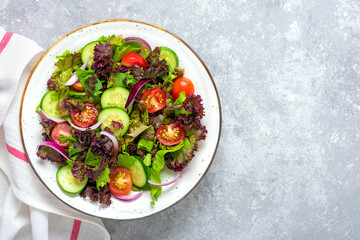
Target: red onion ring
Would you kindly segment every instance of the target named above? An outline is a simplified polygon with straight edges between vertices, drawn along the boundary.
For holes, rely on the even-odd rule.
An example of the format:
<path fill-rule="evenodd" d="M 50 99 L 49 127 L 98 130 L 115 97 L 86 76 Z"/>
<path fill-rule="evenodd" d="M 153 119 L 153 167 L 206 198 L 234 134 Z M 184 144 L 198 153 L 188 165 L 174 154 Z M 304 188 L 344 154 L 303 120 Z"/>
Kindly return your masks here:
<path fill-rule="evenodd" d="M 128 37 L 123 39 L 127 42 L 132 41 L 138 42 L 146 47 L 151 51 L 151 47 L 144 39 L 137 37 Z"/>
<path fill-rule="evenodd" d="M 89 127 L 83 128 L 79 127 L 72 123 L 73 122 L 68 121 L 71 126 L 76 129 L 80 131 L 90 130 L 94 130 L 101 126 L 103 122 L 103 120 L 100 121 L 93 125 Z"/>
<path fill-rule="evenodd" d="M 134 200 L 142 196 L 143 192 L 143 190 L 141 191 L 135 195 L 130 196 L 126 195 L 120 195 L 122 196 L 118 195 L 112 194 L 114 197 L 120 200 L 125 201 L 129 201 Z M 132 190 L 131 192 L 133 192 Z"/>
<path fill-rule="evenodd" d="M 63 122 L 67 121 L 63 119 L 59 119 L 50 117 L 44 113 L 41 109 L 40 107 L 38 110 L 39 114 L 40 112 L 41 117 L 45 119 L 46 120 L 51 120 L 57 123 Z"/>
<path fill-rule="evenodd" d="M 50 141 L 46 141 L 42 143 L 37 146 L 37 150 L 38 149 L 42 146 L 46 146 L 51 148 L 57 151 L 58 152 L 67 159 L 71 161 L 73 161 L 67 154 L 57 143 Z"/>
<path fill-rule="evenodd" d="M 126 109 L 124 110 L 128 110 L 133 102 L 134 102 L 136 97 L 138 93 L 146 83 L 152 81 L 152 79 L 148 79 L 146 80 L 141 80 L 137 83 L 134 85 L 130 91 L 127 101 L 124 108 Z"/>
<path fill-rule="evenodd" d="M 104 135 L 108 137 L 113 143 L 114 149 L 114 157 L 115 159 L 118 152 L 119 145 L 117 140 L 114 135 L 110 133 L 105 131 L 101 131 L 100 134 L 100 135 Z"/>
<path fill-rule="evenodd" d="M 71 76 L 69 80 L 64 84 L 66 86 L 70 86 L 74 84 L 78 79 L 78 77 L 76 73 L 76 71 L 74 71 Z M 85 70 L 86 67 L 91 58 L 89 58 L 80 68 L 80 69 Z"/>
<path fill-rule="evenodd" d="M 173 183 L 179 178 L 181 171 L 179 171 L 178 173 L 177 171 L 177 176 L 172 180 L 168 182 L 162 184 L 158 184 L 153 182 L 149 180 L 148 179 L 149 184 L 156 186 L 165 186 L 169 185 Z"/>

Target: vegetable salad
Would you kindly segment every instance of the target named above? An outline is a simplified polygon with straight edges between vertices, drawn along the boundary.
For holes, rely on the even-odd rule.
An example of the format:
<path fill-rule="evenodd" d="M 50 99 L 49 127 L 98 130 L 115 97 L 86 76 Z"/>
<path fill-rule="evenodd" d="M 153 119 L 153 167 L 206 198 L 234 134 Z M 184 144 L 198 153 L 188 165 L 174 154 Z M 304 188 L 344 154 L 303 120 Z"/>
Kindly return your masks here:
<path fill-rule="evenodd" d="M 37 154 L 41 159 L 45 159 L 60 165 L 57 175 L 57 181 L 62 190 L 71 194 L 80 194 L 80 196 L 105 205 L 110 205 L 115 198 L 125 201 L 132 201 L 141 196 L 144 191 L 150 191 L 152 198 L 151 204 L 155 204 L 162 191 L 162 187 L 173 183 L 178 179 L 182 171 L 194 157 L 199 141 L 205 140 L 207 131 L 201 120 L 205 114 L 201 96 L 196 94 L 196 90 L 193 84 L 179 64 L 178 55 L 171 49 L 164 46 L 152 48 L 145 40 L 135 37 L 124 38 L 120 35 L 103 36 L 75 52 L 67 50 L 61 55 L 56 57 L 55 69 L 47 83 L 47 89 L 37 109 L 42 118 L 41 124 L 44 130 L 43 135 L 45 141 L 38 146 Z M 176 178 L 169 182 L 161 183 L 160 173 L 165 167 L 177 173 Z"/>

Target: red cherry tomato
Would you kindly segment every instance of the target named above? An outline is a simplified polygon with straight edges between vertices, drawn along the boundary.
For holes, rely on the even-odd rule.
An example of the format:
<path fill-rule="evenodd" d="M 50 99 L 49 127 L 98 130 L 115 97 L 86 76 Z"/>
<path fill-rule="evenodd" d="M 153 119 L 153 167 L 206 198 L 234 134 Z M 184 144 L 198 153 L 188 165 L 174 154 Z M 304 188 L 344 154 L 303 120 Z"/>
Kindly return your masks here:
<path fill-rule="evenodd" d="M 164 145 L 167 146 L 175 145 L 179 143 L 183 140 L 185 136 L 185 132 L 181 124 L 177 123 L 171 123 L 173 124 L 166 125 L 162 125 L 157 129 L 156 134 L 157 139 Z"/>
<path fill-rule="evenodd" d="M 126 66 L 127 67 L 134 67 L 136 65 L 145 69 L 147 68 L 147 64 L 144 58 L 140 55 L 136 53 L 127 53 L 122 59 L 122 65 Z"/>
<path fill-rule="evenodd" d="M 116 195 L 122 195 L 126 194 L 130 191 L 132 187 L 132 183 L 130 171 L 128 169 L 124 168 L 116 168 L 115 171 L 110 174 L 109 179 L 110 177 L 109 187 L 111 192 Z"/>
<path fill-rule="evenodd" d="M 59 137 L 62 136 L 68 137 L 71 135 L 72 137 L 72 132 L 70 124 L 67 122 L 64 122 L 56 124 L 51 133 L 51 137 L 53 141 L 63 148 L 68 148 L 69 146 L 69 142 L 62 142 Z"/>
<path fill-rule="evenodd" d="M 71 113 L 71 118 L 74 124 L 78 126 L 79 127 L 85 128 L 88 127 L 93 124 L 96 120 L 98 116 L 98 111 L 93 104 L 86 102 L 84 104 L 84 110 L 80 111 L 75 111 Z"/>
<path fill-rule="evenodd" d="M 82 92 L 85 92 L 85 88 L 84 88 L 79 80 L 78 80 L 72 85 L 71 85 L 74 89 Z"/>
<path fill-rule="evenodd" d="M 185 77 L 179 77 L 181 78 L 177 78 L 174 82 L 174 84 L 171 94 L 172 92 L 172 96 L 173 100 L 176 100 L 179 96 L 180 93 L 184 91 L 186 96 L 194 94 L 195 91 L 194 86 L 191 80 Z"/>
<path fill-rule="evenodd" d="M 150 113 L 153 113 L 164 108 L 166 105 L 166 94 L 162 89 L 158 88 L 153 88 L 144 92 L 141 98 L 142 101 L 144 101 L 148 109 L 149 114 Z"/>

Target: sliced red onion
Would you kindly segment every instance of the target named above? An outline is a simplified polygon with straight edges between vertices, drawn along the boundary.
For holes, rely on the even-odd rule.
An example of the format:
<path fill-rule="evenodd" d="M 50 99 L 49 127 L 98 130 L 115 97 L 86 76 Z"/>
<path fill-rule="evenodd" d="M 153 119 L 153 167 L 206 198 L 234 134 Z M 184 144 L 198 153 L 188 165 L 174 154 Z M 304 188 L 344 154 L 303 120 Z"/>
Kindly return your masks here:
<path fill-rule="evenodd" d="M 100 135 L 104 135 L 108 137 L 113 142 L 114 150 L 114 157 L 116 157 L 118 151 L 119 145 L 117 140 L 114 135 L 110 133 L 105 131 L 101 131 L 100 134 Z"/>
<path fill-rule="evenodd" d="M 41 109 L 40 107 L 38 110 L 41 116 L 46 120 L 51 120 L 57 123 L 64 122 L 67 120 L 61 119 L 50 117 L 44 113 Z"/>
<path fill-rule="evenodd" d="M 151 81 L 151 79 L 146 79 L 148 80 L 141 80 L 133 86 L 129 94 L 127 101 L 125 105 L 125 109 L 128 110 L 131 105 L 135 100 L 138 93 L 147 82 Z"/>
<path fill-rule="evenodd" d="M 70 86 L 74 84 L 78 79 L 78 77 L 76 73 L 76 71 L 74 71 L 71 76 L 69 80 L 64 84 L 66 86 Z M 85 70 L 86 67 L 91 58 L 89 58 L 80 68 L 80 69 Z"/>
<path fill-rule="evenodd" d="M 132 41 L 138 42 L 146 47 L 151 51 L 151 47 L 144 39 L 137 37 L 128 37 L 123 39 L 127 42 Z"/>
<path fill-rule="evenodd" d="M 134 195 L 130 195 L 130 197 L 127 193 L 127 195 L 119 195 L 111 194 L 115 197 L 120 200 L 127 201 L 135 200 L 136 199 L 140 197 L 141 195 L 142 197 L 143 191 L 140 191 L 140 192 Z M 133 192 L 132 190 L 130 193 Z"/>
<path fill-rule="evenodd" d="M 72 123 L 73 122 L 68 121 L 71 126 L 76 129 L 80 131 L 90 130 L 94 130 L 101 126 L 103 121 L 102 119 L 101 121 L 100 121 L 93 125 L 89 127 L 83 128 L 79 127 Z"/>
<path fill-rule="evenodd" d="M 172 180 L 168 182 L 160 184 L 155 183 L 149 180 L 148 179 L 149 184 L 156 186 L 165 186 L 169 185 L 173 183 L 179 178 L 181 171 L 179 171 L 178 173 L 177 171 L 177 176 Z"/>
<path fill-rule="evenodd" d="M 69 80 L 63 85 L 68 86 L 70 86 L 74 84 L 78 79 L 78 77 L 76 73 L 76 71 L 74 71 L 71 76 Z"/>
<path fill-rule="evenodd" d="M 52 141 L 46 141 L 42 143 L 37 146 L 37 150 L 38 149 L 42 146 L 46 146 L 51 148 L 57 151 L 58 152 L 67 159 L 71 161 L 73 161 L 61 147 L 56 143 Z"/>

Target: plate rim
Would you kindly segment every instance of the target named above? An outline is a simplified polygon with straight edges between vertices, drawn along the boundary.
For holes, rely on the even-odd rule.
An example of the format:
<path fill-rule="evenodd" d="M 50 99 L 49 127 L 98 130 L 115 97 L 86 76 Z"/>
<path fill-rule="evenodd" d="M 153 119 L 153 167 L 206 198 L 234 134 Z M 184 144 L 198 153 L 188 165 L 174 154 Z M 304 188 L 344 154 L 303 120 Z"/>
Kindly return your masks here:
<path fill-rule="evenodd" d="M 219 144 L 221 135 L 222 125 L 222 113 L 220 97 L 216 86 L 213 78 L 209 70 L 203 60 L 199 56 L 186 42 L 176 35 L 163 28 L 153 24 L 141 21 L 136 20 L 124 19 L 109 19 L 95 22 L 85 25 L 74 30 L 65 35 L 55 42 L 51 47 L 46 50 L 37 62 L 31 72 L 25 84 L 22 95 L 20 106 L 19 122 L 21 139 L 25 154 L 32 169 L 40 181 L 51 193 L 53 195 L 63 203 L 73 209 L 84 214 L 101 219 L 117 220 L 124 221 L 128 221 L 146 218 L 160 213 L 172 207 L 187 197 L 198 185 L 204 177 L 207 172 L 212 164 L 216 154 Z M 26 149 L 25 144 L 23 133 L 22 122 L 22 112 L 25 94 L 29 83 L 31 79 L 33 74 L 42 60 L 50 51 L 54 47 L 63 40 L 73 34 L 83 29 L 90 27 L 94 25 L 102 24 L 108 22 L 127 22 L 146 25 L 156 28 L 160 30 L 169 34 L 174 37 L 187 47 L 196 57 L 200 62 L 206 71 L 210 78 L 212 84 L 214 88 L 216 95 L 219 112 L 219 131 L 215 148 L 211 158 L 210 162 L 201 177 L 195 185 L 183 196 L 175 202 L 164 208 L 154 213 L 150 214 L 146 216 L 141 216 L 134 218 L 129 219 L 125 219 L 101 217 L 81 210 L 73 206 L 62 199 L 53 192 L 42 179 L 39 175 L 34 167 Z"/>

